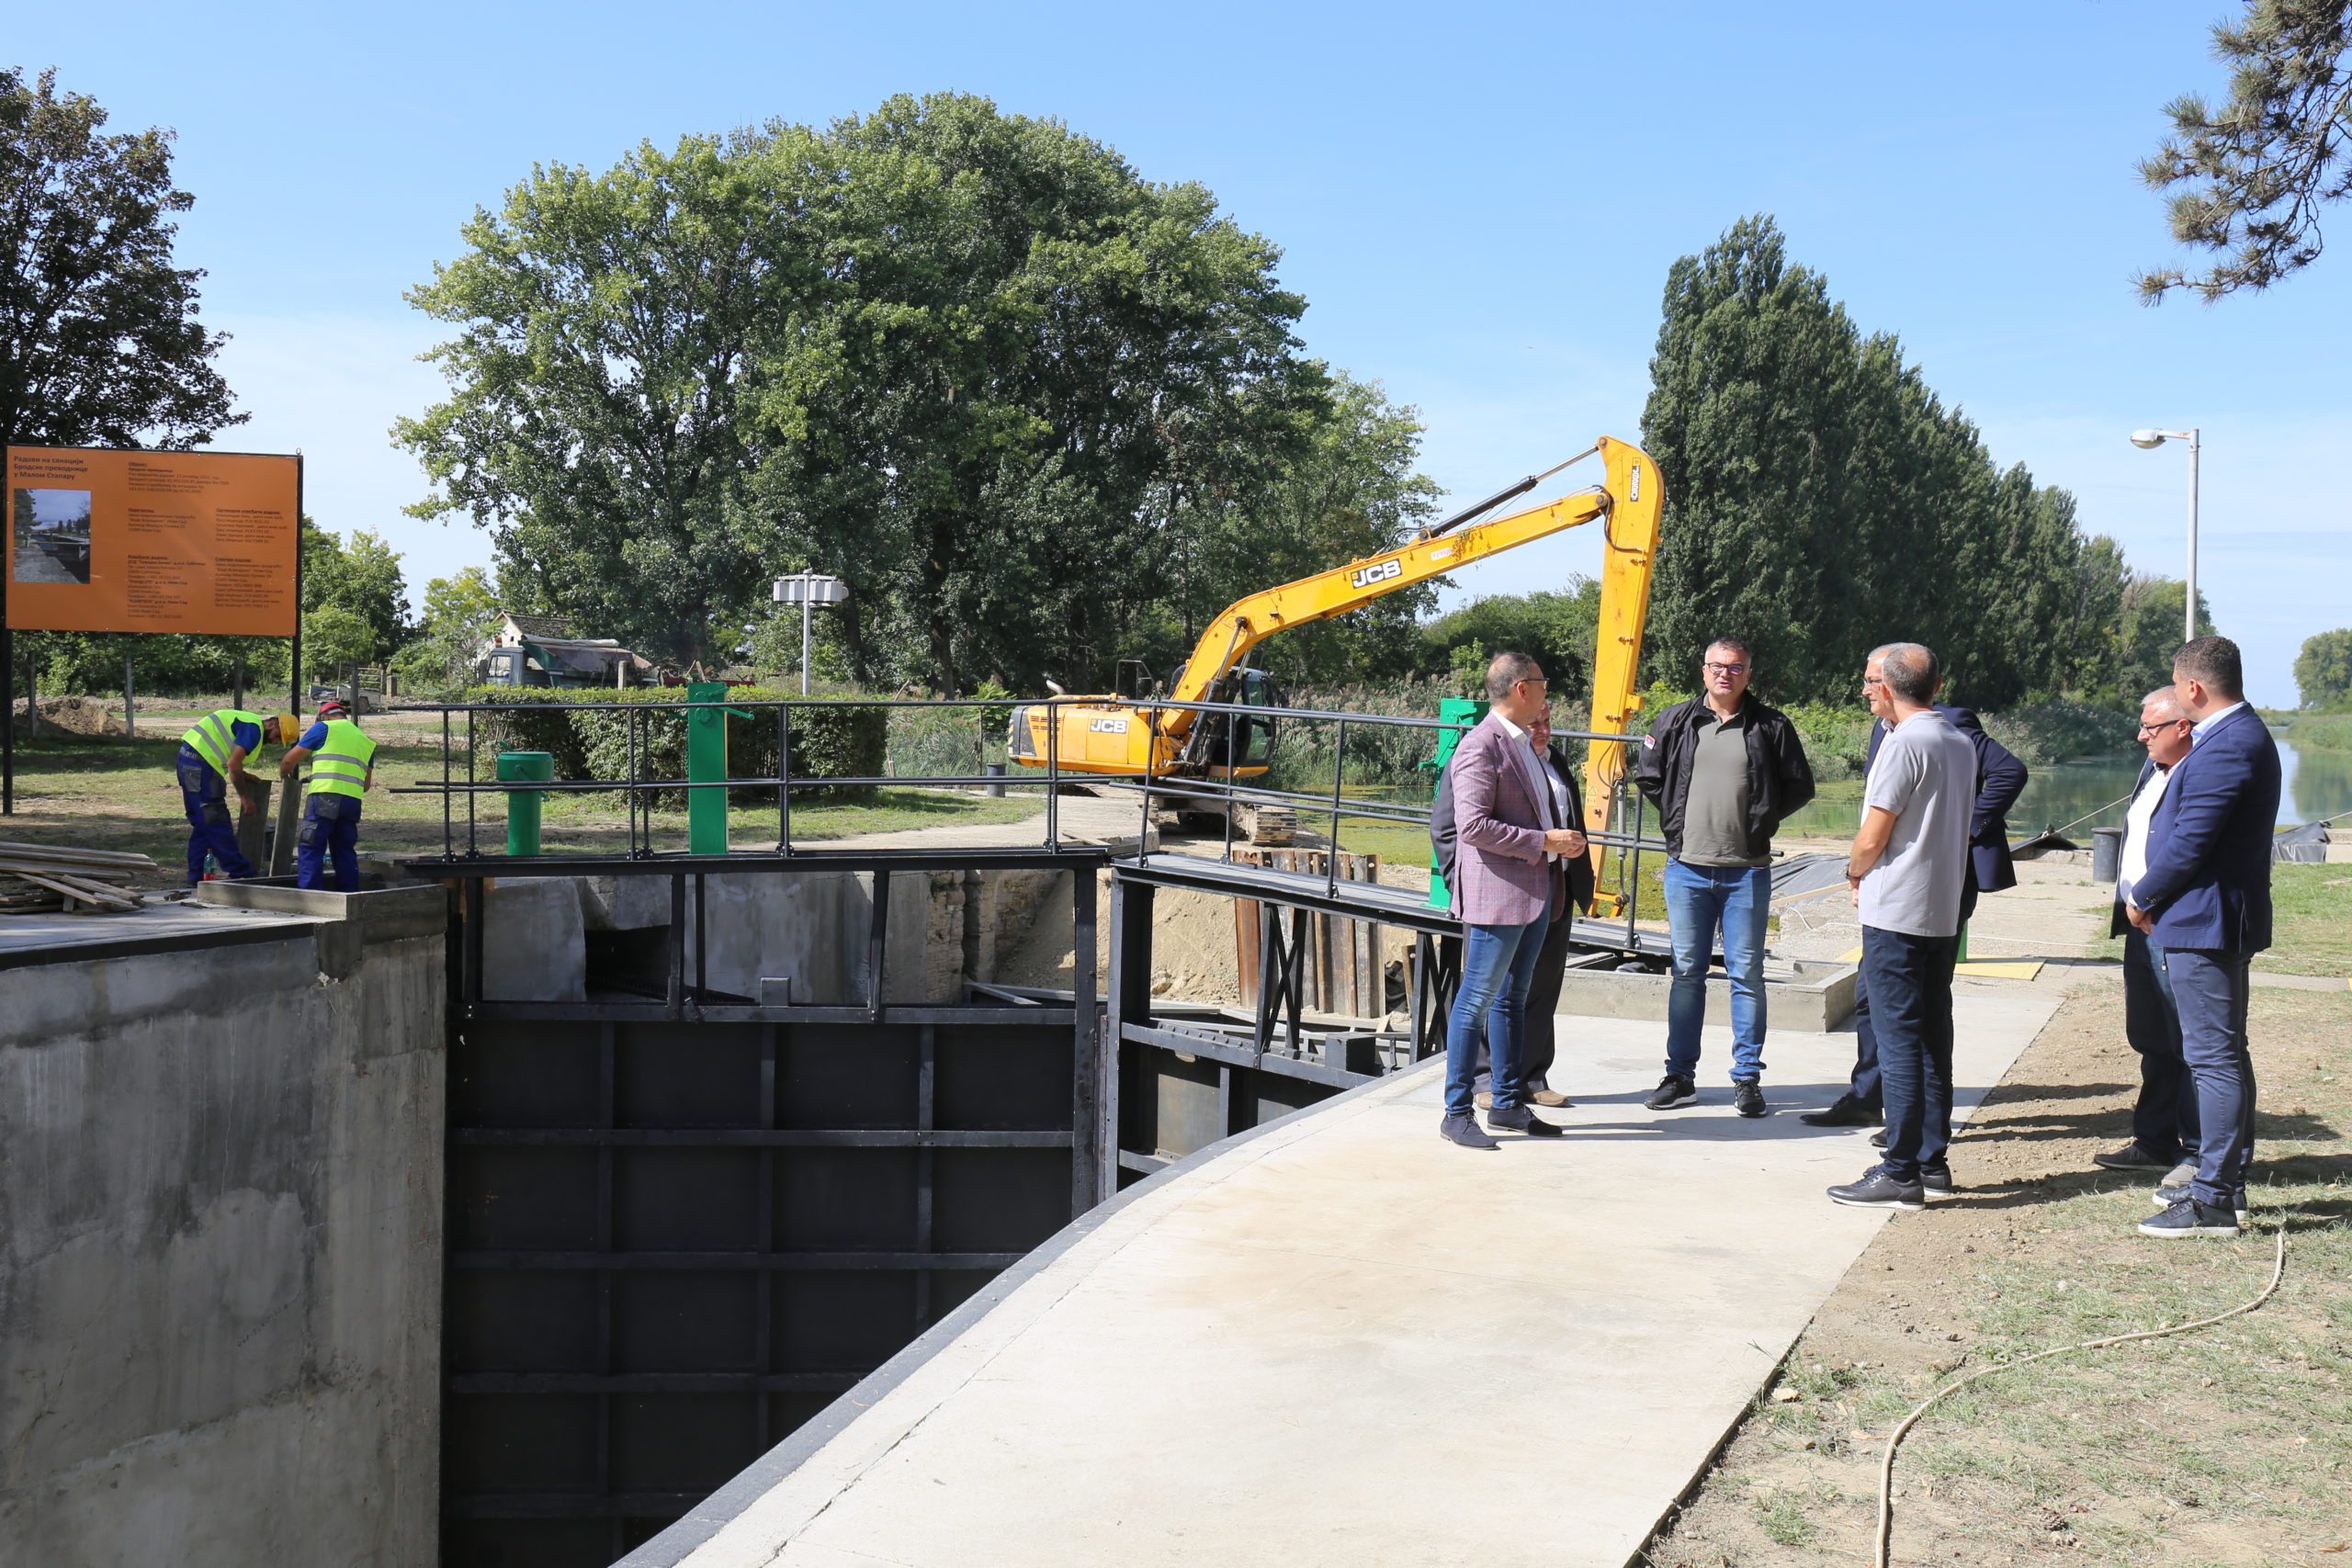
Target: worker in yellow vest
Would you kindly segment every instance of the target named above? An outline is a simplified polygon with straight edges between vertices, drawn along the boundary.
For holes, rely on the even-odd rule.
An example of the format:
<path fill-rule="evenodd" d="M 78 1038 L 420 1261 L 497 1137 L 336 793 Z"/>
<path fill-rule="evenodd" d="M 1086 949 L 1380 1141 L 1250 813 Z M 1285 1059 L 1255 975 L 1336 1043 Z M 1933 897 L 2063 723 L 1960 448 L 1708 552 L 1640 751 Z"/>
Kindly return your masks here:
<path fill-rule="evenodd" d="M 288 749 L 280 763 L 280 775 L 290 781 L 306 759 L 311 765 L 310 787 L 298 842 L 297 886 L 301 889 L 324 890 L 324 865 L 331 855 L 338 892 L 357 892 L 359 880 L 356 843 L 364 791 L 372 784 L 372 761 L 377 746 L 351 719 L 346 704 L 330 697 L 320 704 L 317 721 Z"/>
<path fill-rule="evenodd" d="M 255 870 L 240 851 L 233 819 L 226 801 L 232 789 L 239 798 L 241 814 L 250 815 L 259 808 L 243 787 L 247 779 L 246 760 L 265 743 L 280 744 L 291 738 L 297 721 L 294 715 L 267 715 L 232 708 L 209 713 L 183 735 L 176 761 L 176 773 L 191 832 L 187 852 L 188 880 L 192 886 L 206 877 L 208 854 L 217 863 L 218 869 L 235 878 L 255 875 Z"/>

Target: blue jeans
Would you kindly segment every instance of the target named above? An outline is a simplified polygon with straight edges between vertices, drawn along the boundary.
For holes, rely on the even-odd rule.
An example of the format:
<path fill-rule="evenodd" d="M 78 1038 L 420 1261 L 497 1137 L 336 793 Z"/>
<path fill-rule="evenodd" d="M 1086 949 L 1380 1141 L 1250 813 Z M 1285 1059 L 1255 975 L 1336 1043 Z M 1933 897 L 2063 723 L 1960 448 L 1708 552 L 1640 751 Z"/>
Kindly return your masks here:
<path fill-rule="evenodd" d="M 1958 938 L 1912 935 L 1864 925 L 1862 974 L 1870 993 L 1877 1041 L 1887 1142 L 1883 1164 L 1894 1179 L 1917 1182 L 1921 1167 L 1945 1163 L 1951 1135 L 1953 1038 L 1951 987 Z"/>
<path fill-rule="evenodd" d="M 2246 1172 L 2253 1152 L 2256 1085 L 2246 1038 L 2250 953 L 2222 950 L 2165 949 L 2165 961 L 2180 1023 L 2183 1055 L 2193 1079 L 2199 1127 L 2195 1197 L 2201 1202 L 2217 1207 L 2236 1207 L 2245 1195 Z"/>
<path fill-rule="evenodd" d="M 1474 1082 L 1482 1038 L 1490 1049 L 1494 1111 L 1519 1108 L 1523 1095 L 1521 1074 L 1524 1005 L 1550 923 L 1548 916 L 1542 916 L 1523 926 L 1464 924 L 1464 976 L 1448 1019 L 1445 1111 L 1448 1116 L 1470 1115 L 1474 1108 Z"/>
<path fill-rule="evenodd" d="M 184 742 L 177 752 L 176 772 L 191 831 L 187 848 L 187 875 L 191 886 L 202 880 L 208 852 L 217 860 L 220 872 L 231 877 L 250 877 L 255 873 L 237 843 L 235 816 L 228 803 L 228 779 Z"/>
<path fill-rule="evenodd" d="M 309 796 L 298 842 L 297 887 L 323 891 L 325 863 L 331 855 L 338 892 L 357 892 L 360 881 L 355 844 L 361 814 L 361 800 L 348 795 L 314 793 Z"/>
<path fill-rule="evenodd" d="M 2127 1041 L 2140 1056 L 2141 1087 L 2133 1112 L 2133 1141 L 2147 1154 L 2176 1162 L 2195 1156 L 2199 1143 L 2199 1120 L 2195 1092 L 2182 1051 L 2181 1030 L 2163 951 L 2134 929 L 2125 934 L 2123 953 L 2124 1025 Z"/>
<path fill-rule="evenodd" d="M 1769 868 L 1690 866 L 1670 858 L 1663 876 L 1672 948 L 1672 981 L 1668 1014 L 1667 1073 L 1695 1080 L 1706 1008 L 1705 984 L 1719 929 L 1732 992 L 1733 1082 L 1755 1081 L 1763 1070 L 1762 1047 L 1768 1021 L 1763 961 L 1770 883 Z"/>

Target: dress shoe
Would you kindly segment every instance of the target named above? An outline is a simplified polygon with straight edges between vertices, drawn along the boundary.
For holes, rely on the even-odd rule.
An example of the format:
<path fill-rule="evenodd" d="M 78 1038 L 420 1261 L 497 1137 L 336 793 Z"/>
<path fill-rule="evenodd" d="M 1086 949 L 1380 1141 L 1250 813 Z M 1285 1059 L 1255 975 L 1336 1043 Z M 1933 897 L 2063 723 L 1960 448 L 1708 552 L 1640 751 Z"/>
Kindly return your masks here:
<path fill-rule="evenodd" d="M 1445 1115 L 1441 1122 L 1441 1136 L 1461 1147 L 1491 1151 L 1499 1147 L 1498 1143 L 1479 1126 L 1474 1115 Z"/>
<path fill-rule="evenodd" d="M 1883 1121 L 1882 1111 L 1849 1095 L 1842 1095 L 1825 1110 L 1800 1114 L 1800 1121 L 1810 1125 L 1834 1127 L 1877 1125 Z"/>
<path fill-rule="evenodd" d="M 1555 1137 L 1563 1135 L 1563 1128 L 1534 1115 L 1528 1108 L 1522 1106 L 1507 1110 L 1490 1111 L 1487 1116 L 1487 1126 L 1493 1130 L 1517 1132 L 1532 1137 Z"/>
<path fill-rule="evenodd" d="M 2091 1162 L 2096 1166 L 2109 1170 L 2169 1172 L 2177 1162 L 2169 1158 L 2157 1157 L 2133 1141 L 2117 1149 L 2094 1155 Z"/>
<path fill-rule="evenodd" d="M 1532 1090 L 1528 1097 L 1532 1104 L 1549 1108 L 1572 1108 L 1573 1102 L 1557 1091 L 1545 1088 Z"/>

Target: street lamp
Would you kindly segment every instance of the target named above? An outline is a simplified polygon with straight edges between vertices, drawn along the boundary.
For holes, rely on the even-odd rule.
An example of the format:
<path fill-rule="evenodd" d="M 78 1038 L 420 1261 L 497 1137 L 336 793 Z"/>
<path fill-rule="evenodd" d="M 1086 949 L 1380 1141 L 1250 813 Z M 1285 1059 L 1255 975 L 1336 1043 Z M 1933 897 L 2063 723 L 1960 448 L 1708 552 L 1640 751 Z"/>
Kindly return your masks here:
<path fill-rule="evenodd" d="M 2188 552 L 2185 619 L 2185 641 L 2197 637 L 2197 578 L 2199 535 L 2199 462 L 2200 448 L 2199 429 L 2192 428 L 2184 432 L 2141 428 L 2129 436 L 2133 445 L 2143 449 L 2154 449 L 2169 439 L 2184 439 L 2188 443 L 2189 457 L 2188 472 L 2189 487 Z"/>
<path fill-rule="evenodd" d="M 812 606 L 843 603 L 849 596 L 849 585 L 842 580 L 826 575 L 804 572 L 776 579 L 773 585 L 773 596 L 775 603 L 800 605 L 802 624 L 800 683 L 802 695 L 808 695 L 810 649 L 810 613 Z"/>

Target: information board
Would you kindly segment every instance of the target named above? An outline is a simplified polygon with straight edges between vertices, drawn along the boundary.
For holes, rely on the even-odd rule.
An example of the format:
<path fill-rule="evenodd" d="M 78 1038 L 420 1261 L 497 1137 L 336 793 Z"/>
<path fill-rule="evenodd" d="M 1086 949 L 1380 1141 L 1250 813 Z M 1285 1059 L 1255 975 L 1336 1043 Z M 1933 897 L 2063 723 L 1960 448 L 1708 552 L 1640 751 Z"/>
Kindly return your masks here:
<path fill-rule="evenodd" d="M 299 626 L 297 583 L 301 459 L 291 456 L 13 446 L 6 448 L 6 626 L 20 629 L 294 636 Z"/>

